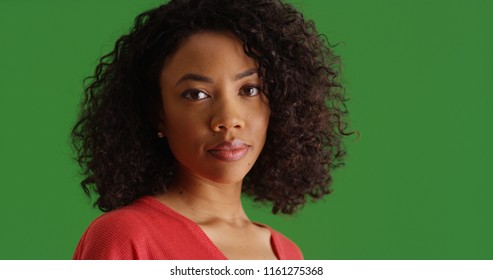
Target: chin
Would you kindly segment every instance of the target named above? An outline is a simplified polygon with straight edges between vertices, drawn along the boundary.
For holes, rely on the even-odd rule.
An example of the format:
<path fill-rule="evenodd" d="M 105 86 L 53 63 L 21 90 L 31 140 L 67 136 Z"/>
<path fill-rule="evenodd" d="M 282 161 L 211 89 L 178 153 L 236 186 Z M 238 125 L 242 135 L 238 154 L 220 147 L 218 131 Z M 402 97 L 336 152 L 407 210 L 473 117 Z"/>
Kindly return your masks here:
<path fill-rule="evenodd" d="M 226 169 L 217 169 L 212 172 L 205 174 L 204 178 L 212 182 L 220 184 L 235 184 L 239 183 L 241 184 L 244 178 L 248 172 L 250 170 L 237 170 L 229 168 L 224 168 Z"/>
<path fill-rule="evenodd" d="M 228 185 L 241 184 L 245 176 L 240 177 L 236 176 L 220 176 L 214 175 L 216 176 L 211 176 L 207 179 L 210 181 L 219 184 Z"/>

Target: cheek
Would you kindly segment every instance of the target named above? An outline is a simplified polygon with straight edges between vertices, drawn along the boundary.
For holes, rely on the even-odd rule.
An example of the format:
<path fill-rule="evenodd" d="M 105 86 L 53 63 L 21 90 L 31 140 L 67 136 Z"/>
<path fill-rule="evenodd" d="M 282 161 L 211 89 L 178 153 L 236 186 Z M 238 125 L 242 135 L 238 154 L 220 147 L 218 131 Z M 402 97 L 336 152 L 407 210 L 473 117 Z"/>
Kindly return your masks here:
<path fill-rule="evenodd" d="M 263 142 L 265 141 L 267 130 L 269 124 L 270 114 L 269 106 L 264 104 L 260 109 L 256 111 L 253 122 L 255 125 L 255 134 L 261 136 Z"/>
<path fill-rule="evenodd" d="M 168 106 L 163 106 L 164 113 L 163 114 L 164 129 L 167 136 L 172 137 L 174 134 L 187 132 L 187 128 L 196 125 L 193 121 L 193 116 L 188 115 L 186 110 L 175 104 L 177 102 L 168 102 Z"/>
<path fill-rule="evenodd" d="M 269 124 L 270 116 L 270 108 L 268 104 L 267 103 L 263 103 L 259 114 L 259 121 L 264 129 L 266 130 Z"/>
<path fill-rule="evenodd" d="M 164 133 L 171 147 L 172 148 L 181 146 L 186 143 L 195 142 L 198 135 L 197 135 L 200 130 L 199 119 L 193 117 L 183 113 L 178 110 L 174 111 L 171 109 L 169 109 L 163 118 L 164 122 Z"/>
<path fill-rule="evenodd" d="M 195 122 L 189 121 L 186 119 L 180 118 L 174 120 L 170 119 L 166 126 L 167 126 L 166 138 L 170 149 L 176 160 L 182 164 L 188 166 L 193 162 L 195 157 L 203 152 L 204 143 L 203 138 L 203 134 Z"/>

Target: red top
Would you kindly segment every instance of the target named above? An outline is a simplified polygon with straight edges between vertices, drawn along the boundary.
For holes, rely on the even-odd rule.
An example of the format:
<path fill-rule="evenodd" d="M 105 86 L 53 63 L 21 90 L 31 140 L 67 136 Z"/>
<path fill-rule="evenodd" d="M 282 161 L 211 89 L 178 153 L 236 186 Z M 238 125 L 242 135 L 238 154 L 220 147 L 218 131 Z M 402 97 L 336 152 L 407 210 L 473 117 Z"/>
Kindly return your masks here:
<path fill-rule="evenodd" d="M 93 221 L 81 238 L 72 259 L 108 259 L 117 260 L 128 259 L 189 260 L 193 259 L 216 260 L 227 260 L 226 256 L 213 243 L 200 227 L 192 221 L 176 212 L 151 196 L 145 196 L 129 205 L 102 215 Z M 296 260 L 304 258 L 297 245 L 280 233 L 264 225 L 256 224 L 268 229 L 271 233 L 271 246 L 277 258 L 282 260 L 291 259 Z"/>

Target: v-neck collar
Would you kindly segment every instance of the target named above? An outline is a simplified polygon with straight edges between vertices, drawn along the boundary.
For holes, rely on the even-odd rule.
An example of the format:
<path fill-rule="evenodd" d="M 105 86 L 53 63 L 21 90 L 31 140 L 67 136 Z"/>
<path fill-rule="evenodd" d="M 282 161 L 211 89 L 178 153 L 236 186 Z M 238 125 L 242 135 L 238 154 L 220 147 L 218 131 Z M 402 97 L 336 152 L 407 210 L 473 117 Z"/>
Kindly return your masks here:
<path fill-rule="evenodd" d="M 163 211 L 170 215 L 175 217 L 182 221 L 196 234 L 200 241 L 207 245 L 215 254 L 226 260 L 229 260 L 224 254 L 213 242 L 200 226 L 188 218 L 182 215 L 152 196 L 145 196 L 141 198 L 141 199 L 146 201 Z M 278 260 L 283 259 L 285 254 L 280 245 L 280 241 L 278 235 L 273 229 L 266 225 L 256 222 L 252 222 L 257 226 L 265 228 L 270 231 L 270 242 L 271 248 L 275 255 Z"/>

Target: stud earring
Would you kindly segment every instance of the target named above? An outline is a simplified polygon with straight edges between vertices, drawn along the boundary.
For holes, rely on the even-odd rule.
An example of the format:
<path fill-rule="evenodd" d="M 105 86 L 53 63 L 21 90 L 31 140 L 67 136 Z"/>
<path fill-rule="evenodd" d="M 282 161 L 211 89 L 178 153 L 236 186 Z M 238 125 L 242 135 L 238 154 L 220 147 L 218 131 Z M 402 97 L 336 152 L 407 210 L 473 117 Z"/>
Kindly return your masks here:
<path fill-rule="evenodd" d="M 158 138 L 164 138 L 164 133 L 162 132 L 158 132 L 157 134 Z"/>

